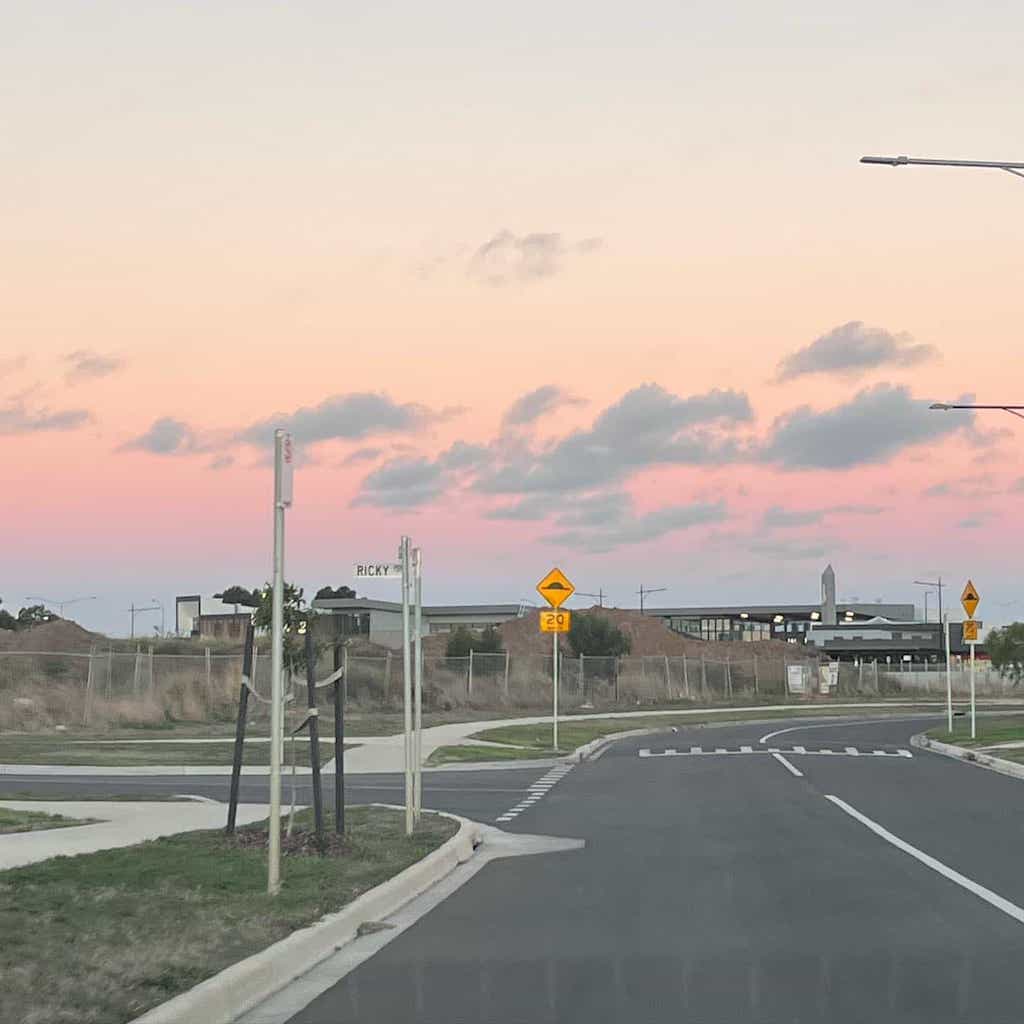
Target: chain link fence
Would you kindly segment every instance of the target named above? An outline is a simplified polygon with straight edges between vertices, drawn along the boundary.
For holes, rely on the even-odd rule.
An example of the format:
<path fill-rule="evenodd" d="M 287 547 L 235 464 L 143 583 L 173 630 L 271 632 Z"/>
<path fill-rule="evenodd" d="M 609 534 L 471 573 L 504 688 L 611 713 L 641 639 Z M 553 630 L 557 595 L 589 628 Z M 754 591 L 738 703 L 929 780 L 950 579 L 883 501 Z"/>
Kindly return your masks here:
<path fill-rule="evenodd" d="M 97 646 L 85 653 L 41 653 L 0 651 L 0 729 L 14 730 L 59 725 L 100 728 L 112 725 L 157 725 L 166 721 L 228 721 L 235 715 L 241 674 L 241 654 L 208 649 L 197 654 L 166 654 L 141 645 L 133 652 Z M 792 670 L 799 665 L 806 693 L 828 693 L 840 697 L 944 694 L 946 683 L 944 665 L 930 665 L 899 671 L 881 662 L 842 663 L 830 681 L 827 668 L 811 657 L 715 656 L 713 644 L 706 653 L 694 656 L 560 657 L 560 704 L 565 710 L 693 702 L 697 704 L 779 699 L 795 692 Z M 424 705 L 428 708 L 547 708 L 551 699 L 552 656 L 474 652 L 466 657 L 426 657 L 423 666 Z M 349 703 L 363 710 L 401 708 L 403 696 L 403 664 L 400 652 L 356 656 L 343 649 Z M 257 650 L 251 683 L 261 698 L 250 713 L 264 715 L 270 692 L 270 650 Z M 987 665 L 975 668 L 978 695 L 1003 696 L 1016 692 L 1012 682 Z M 286 667 L 285 690 L 304 706 L 305 676 Z M 967 665 L 952 668 L 953 694 L 964 697 L 970 690 Z M 320 680 L 333 672 L 335 652 L 330 647 L 321 652 L 315 674 Z"/>

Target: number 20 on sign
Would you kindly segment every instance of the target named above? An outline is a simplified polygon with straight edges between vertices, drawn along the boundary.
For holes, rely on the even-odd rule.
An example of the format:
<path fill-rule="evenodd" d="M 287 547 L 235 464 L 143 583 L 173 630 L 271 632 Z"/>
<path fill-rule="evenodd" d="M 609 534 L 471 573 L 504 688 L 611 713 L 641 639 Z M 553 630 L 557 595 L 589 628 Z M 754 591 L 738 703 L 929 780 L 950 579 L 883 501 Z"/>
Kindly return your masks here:
<path fill-rule="evenodd" d="M 571 623 L 571 613 L 567 611 L 553 610 L 549 611 L 545 610 L 540 612 L 540 631 L 547 633 L 560 633 L 569 631 Z"/>

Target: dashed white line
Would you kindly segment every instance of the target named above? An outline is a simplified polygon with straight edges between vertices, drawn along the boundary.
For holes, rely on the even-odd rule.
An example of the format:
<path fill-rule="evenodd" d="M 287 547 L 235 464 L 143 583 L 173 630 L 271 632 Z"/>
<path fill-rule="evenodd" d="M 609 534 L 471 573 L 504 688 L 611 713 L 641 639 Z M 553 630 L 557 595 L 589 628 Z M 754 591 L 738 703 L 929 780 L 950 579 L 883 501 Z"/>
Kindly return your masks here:
<path fill-rule="evenodd" d="M 892 833 L 836 796 L 825 795 L 828 800 L 883 839 L 928 867 L 1009 916 L 1019 923 L 1024 923 L 1024 909 L 1011 902 L 913 846 Z"/>
<path fill-rule="evenodd" d="M 495 818 L 495 822 L 506 822 L 511 821 L 524 811 L 533 806 L 551 789 L 573 769 L 574 765 L 560 765 L 551 769 L 527 788 L 527 795 L 516 805 Z M 649 756 L 650 750 L 640 752 L 640 756 Z"/>
<path fill-rule="evenodd" d="M 793 751 L 797 753 L 806 753 L 805 747 L 794 744 Z"/>
<path fill-rule="evenodd" d="M 752 747 L 748 745 L 749 746 L 740 746 L 740 753 L 752 753 Z"/>
<path fill-rule="evenodd" d="M 845 749 L 846 753 L 852 756 L 859 756 L 860 754 L 859 750 L 855 747 L 847 746 Z"/>
<path fill-rule="evenodd" d="M 772 752 L 772 757 L 776 759 L 781 764 L 792 774 L 797 777 L 803 777 L 803 773 L 792 764 L 782 755 L 776 752 Z"/>

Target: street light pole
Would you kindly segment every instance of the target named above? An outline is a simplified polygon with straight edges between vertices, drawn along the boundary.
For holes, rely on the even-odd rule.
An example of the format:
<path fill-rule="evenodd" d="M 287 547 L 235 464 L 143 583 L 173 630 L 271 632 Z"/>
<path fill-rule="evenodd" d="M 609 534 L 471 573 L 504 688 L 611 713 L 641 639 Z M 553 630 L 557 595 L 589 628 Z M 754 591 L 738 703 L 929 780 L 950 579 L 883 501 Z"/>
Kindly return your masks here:
<path fill-rule="evenodd" d="M 25 600 L 36 600 L 52 606 L 56 606 L 58 610 L 58 614 L 60 618 L 64 617 L 63 611 L 66 606 L 85 601 L 97 600 L 97 596 L 89 596 L 77 597 L 70 599 L 56 600 L 37 595 L 26 596 Z"/>
<path fill-rule="evenodd" d="M 999 169 L 1015 175 L 1024 178 L 1024 162 L 962 160 L 923 158 L 912 158 L 901 154 L 901 156 L 862 156 L 859 161 L 864 164 L 885 165 L 894 167 L 908 165 L 937 166 L 961 168 Z"/>
<path fill-rule="evenodd" d="M 640 600 L 640 614 L 644 615 L 644 601 L 645 595 L 666 591 L 668 587 L 652 588 L 646 588 L 641 584 L 638 592 Z"/>

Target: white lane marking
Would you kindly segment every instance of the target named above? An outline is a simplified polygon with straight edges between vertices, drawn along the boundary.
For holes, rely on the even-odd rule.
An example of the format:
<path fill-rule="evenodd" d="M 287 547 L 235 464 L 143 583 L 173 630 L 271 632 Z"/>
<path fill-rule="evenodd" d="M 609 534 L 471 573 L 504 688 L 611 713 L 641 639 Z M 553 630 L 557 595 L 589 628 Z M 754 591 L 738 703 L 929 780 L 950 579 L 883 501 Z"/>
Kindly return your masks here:
<path fill-rule="evenodd" d="M 795 745 L 792 750 L 793 753 L 802 753 L 800 754 L 806 753 L 806 749 L 802 746 Z"/>
<path fill-rule="evenodd" d="M 715 748 L 715 753 L 719 754 L 723 754 L 727 752 L 725 748 Z"/>
<path fill-rule="evenodd" d="M 879 749 L 875 749 L 873 752 L 874 755 L 883 756 L 885 756 L 885 751 Z"/>
<path fill-rule="evenodd" d="M 666 754 L 671 756 L 676 754 L 676 750 L 673 748 L 668 748 L 663 752 Z"/>
<path fill-rule="evenodd" d="M 922 718 L 931 718 L 936 716 L 923 712 L 922 714 L 912 717 L 906 717 L 894 718 L 883 715 L 875 716 L 871 718 L 819 724 L 811 724 L 788 727 L 768 733 L 758 739 L 758 743 L 763 744 L 768 740 L 781 734 L 808 729 L 837 728 L 876 725 L 882 723 L 893 723 L 913 721 L 918 721 Z"/>
<path fill-rule="evenodd" d="M 648 757 L 652 754 L 649 748 L 643 748 L 639 750 L 639 757 L 644 758 Z"/>
<path fill-rule="evenodd" d="M 836 796 L 826 794 L 826 798 L 850 816 L 864 825 L 880 837 L 917 860 L 926 866 L 970 892 L 1020 923 L 1024 924 L 1024 909 L 1016 905 L 913 846 L 889 831 Z"/>
<path fill-rule="evenodd" d="M 897 751 L 898 756 L 911 758 L 914 755 L 908 750 L 902 748 Z"/>
<path fill-rule="evenodd" d="M 830 749 L 824 748 L 826 749 L 821 749 L 817 752 L 820 754 L 824 754 L 829 755 L 833 754 L 833 751 Z"/>
<path fill-rule="evenodd" d="M 702 747 L 698 746 L 694 746 L 690 748 L 690 754 L 702 754 Z"/>
<path fill-rule="evenodd" d="M 847 746 L 845 749 L 846 753 L 853 756 L 860 756 L 860 751 L 856 747 Z"/>
<path fill-rule="evenodd" d="M 496 822 L 508 822 L 541 800 L 547 793 L 551 789 L 573 769 L 574 765 L 562 765 L 550 770 L 527 788 L 526 795 L 519 803 L 495 818 Z M 640 756 L 644 756 L 642 751 Z"/>
<path fill-rule="evenodd" d="M 740 746 L 740 753 L 752 753 L 752 746 Z"/>
<path fill-rule="evenodd" d="M 775 759 L 796 777 L 803 777 L 803 773 L 792 764 L 782 755 L 776 752 L 772 752 L 772 757 Z"/>

